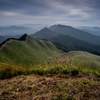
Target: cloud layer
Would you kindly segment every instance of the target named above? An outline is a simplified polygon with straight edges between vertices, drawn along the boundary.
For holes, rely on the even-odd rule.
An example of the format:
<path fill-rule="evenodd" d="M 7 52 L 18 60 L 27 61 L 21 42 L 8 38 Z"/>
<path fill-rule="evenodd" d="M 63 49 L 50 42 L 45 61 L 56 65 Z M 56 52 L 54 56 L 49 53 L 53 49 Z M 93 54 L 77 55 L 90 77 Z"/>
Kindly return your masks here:
<path fill-rule="evenodd" d="M 0 26 L 5 25 L 11 25 L 28 24 L 46 24 L 50 25 L 55 24 L 64 24 L 74 26 L 100 26 L 100 16 L 100 0 L 0 0 Z"/>

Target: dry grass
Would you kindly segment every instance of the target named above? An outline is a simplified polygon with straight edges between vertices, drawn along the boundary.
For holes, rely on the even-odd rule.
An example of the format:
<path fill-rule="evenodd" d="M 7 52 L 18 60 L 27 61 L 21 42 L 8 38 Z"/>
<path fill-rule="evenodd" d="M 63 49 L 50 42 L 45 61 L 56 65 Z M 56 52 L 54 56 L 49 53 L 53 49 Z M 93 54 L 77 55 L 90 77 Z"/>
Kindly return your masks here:
<path fill-rule="evenodd" d="M 100 100 L 100 78 L 96 78 L 91 76 L 81 75 L 74 76 L 66 75 L 62 74 L 61 76 L 60 74 L 58 75 L 50 74 L 41 76 L 33 74 L 31 75 L 25 76 L 23 75 L 17 76 L 13 78 L 10 79 L 0 80 L 0 100 Z"/>

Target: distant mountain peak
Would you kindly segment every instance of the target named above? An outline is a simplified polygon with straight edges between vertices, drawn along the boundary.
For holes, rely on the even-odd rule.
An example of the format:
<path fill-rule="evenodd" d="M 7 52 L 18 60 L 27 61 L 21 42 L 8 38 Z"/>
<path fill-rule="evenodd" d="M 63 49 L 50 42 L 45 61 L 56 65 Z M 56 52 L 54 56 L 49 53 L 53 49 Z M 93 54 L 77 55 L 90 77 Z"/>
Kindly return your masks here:
<path fill-rule="evenodd" d="M 42 29 L 42 30 L 46 30 L 51 31 L 46 27 Z M 40 31 L 41 31 L 41 30 L 40 30 Z"/>
<path fill-rule="evenodd" d="M 44 29 L 48 29 L 46 26 Z"/>
<path fill-rule="evenodd" d="M 69 28 L 73 28 L 73 27 L 65 25 L 57 24 L 58 25 L 53 25 L 49 28 L 55 27 L 66 28 L 66 27 Z"/>
<path fill-rule="evenodd" d="M 33 35 L 32 36 L 39 39 L 48 39 L 48 40 L 53 37 L 60 35 L 52 31 L 46 27 L 37 32 Z"/>
<path fill-rule="evenodd" d="M 52 31 L 46 27 L 37 32 L 35 34 L 39 32 L 41 32 L 47 34 L 52 33 Z"/>

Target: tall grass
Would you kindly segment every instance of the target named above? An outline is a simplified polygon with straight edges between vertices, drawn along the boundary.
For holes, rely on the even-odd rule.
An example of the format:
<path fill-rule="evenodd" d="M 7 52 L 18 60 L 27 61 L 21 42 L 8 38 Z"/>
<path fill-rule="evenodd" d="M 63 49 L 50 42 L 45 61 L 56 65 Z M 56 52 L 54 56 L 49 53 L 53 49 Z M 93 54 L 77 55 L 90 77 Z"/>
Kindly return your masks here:
<path fill-rule="evenodd" d="M 42 65 L 42 64 L 31 66 L 12 66 L 8 64 L 4 63 L 0 63 L 0 79 L 10 78 L 17 75 L 22 75 L 22 74 L 26 75 L 34 73 L 35 74 L 41 75 L 50 74 L 69 74 L 74 76 L 80 74 L 93 75 L 99 77 L 100 77 L 100 70 L 99 66 L 98 69 L 95 64 L 93 65 L 91 65 L 91 63 L 84 61 L 69 59 L 65 62 L 55 63 Z M 88 66 L 92 66 L 93 67 L 88 67 Z"/>

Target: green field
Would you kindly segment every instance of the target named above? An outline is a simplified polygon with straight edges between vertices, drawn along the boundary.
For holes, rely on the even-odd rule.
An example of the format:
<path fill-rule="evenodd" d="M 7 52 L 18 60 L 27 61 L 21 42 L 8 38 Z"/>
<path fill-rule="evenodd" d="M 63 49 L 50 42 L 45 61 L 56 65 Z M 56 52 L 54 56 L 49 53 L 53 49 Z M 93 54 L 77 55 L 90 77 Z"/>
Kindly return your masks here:
<path fill-rule="evenodd" d="M 75 56 L 73 56 L 74 61 L 78 62 L 79 63 L 83 63 L 84 65 L 84 67 L 96 69 L 100 68 L 100 56 L 95 55 L 87 52 L 79 51 L 70 51 L 69 53 Z"/>
<path fill-rule="evenodd" d="M 29 36 L 28 37 L 27 42 L 13 41 L 7 44 L 0 52 L 0 61 L 6 63 L 13 65 L 28 65 L 32 64 L 30 65 L 36 64 L 45 63 L 51 60 L 52 59 L 59 57 L 63 54 L 63 51 L 58 50 L 51 42 L 47 41 L 38 40 Z"/>

